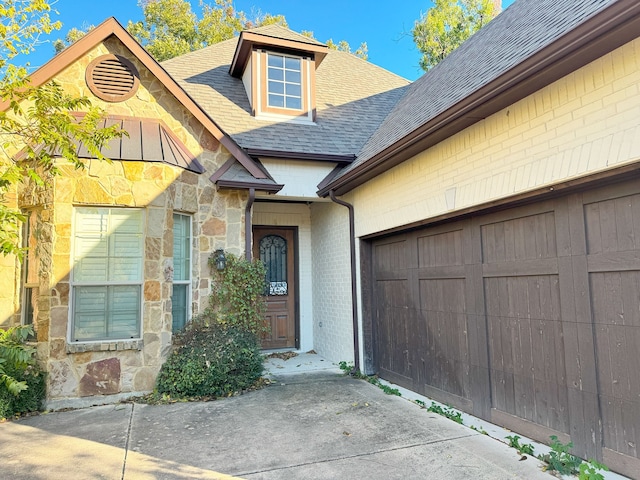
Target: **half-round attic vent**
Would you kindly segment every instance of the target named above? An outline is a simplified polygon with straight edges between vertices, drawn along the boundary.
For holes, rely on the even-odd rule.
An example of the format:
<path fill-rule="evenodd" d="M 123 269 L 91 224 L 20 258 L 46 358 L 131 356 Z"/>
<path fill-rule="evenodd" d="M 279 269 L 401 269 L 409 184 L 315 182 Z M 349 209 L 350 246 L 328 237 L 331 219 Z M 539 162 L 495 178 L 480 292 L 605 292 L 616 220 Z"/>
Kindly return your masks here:
<path fill-rule="evenodd" d="M 86 73 L 86 82 L 92 93 L 99 98 L 108 102 L 118 102 L 126 100 L 133 96 L 136 92 L 139 85 L 139 74 L 136 68 L 130 61 L 123 57 L 118 55 L 108 54 L 99 57 L 92 61 L 87 68 Z"/>

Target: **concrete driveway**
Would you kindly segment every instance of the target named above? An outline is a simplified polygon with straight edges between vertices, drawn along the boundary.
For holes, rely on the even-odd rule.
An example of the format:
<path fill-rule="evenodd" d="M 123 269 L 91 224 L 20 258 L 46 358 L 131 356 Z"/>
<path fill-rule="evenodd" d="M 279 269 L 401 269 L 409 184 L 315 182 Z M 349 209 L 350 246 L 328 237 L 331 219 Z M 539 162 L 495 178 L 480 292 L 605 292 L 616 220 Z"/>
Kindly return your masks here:
<path fill-rule="evenodd" d="M 332 370 L 312 373 L 275 373 L 276 382 L 261 390 L 217 401 L 166 405 L 122 404 L 51 413 L 0 424 L 0 456 L 3 460 L 0 477 L 22 479 L 223 479 L 236 477 L 251 479 L 539 479 L 553 478 L 540 470 L 540 462 L 532 457 L 522 461 L 514 450 L 499 442 L 423 409 L 402 398 L 388 395 L 364 381 L 345 377 Z"/>

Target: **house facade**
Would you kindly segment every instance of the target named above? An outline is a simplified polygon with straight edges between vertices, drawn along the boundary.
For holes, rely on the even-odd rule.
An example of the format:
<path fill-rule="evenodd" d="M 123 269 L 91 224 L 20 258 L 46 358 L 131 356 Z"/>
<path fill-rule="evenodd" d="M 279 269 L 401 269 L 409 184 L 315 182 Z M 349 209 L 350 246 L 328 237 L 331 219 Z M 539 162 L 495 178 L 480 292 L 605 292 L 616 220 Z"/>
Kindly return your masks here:
<path fill-rule="evenodd" d="M 264 348 L 312 349 L 332 361 L 352 360 L 363 370 L 544 442 L 551 435 L 574 443 L 576 455 L 600 460 L 628 476 L 640 471 L 640 382 L 636 366 L 640 335 L 640 10 L 636 1 L 518 0 L 435 68 L 412 84 L 367 62 L 275 25 L 253 29 L 231 40 L 157 64 L 114 19 L 108 20 L 33 75 L 37 83 L 55 79 L 69 91 L 88 96 L 107 111 L 107 122 L 119 122 L 130 134 L 104 151 L 111 164 L 89 159 L 85 171 L 61 164 L 62 173 L 47 190 L 27 189 L 16 199 L 30 217 L 24 243 L 33 247 L 22 266 L 3 258 L 3 278 L 12 278 L 1 298 L 5 325 L 33 317 L 40 356 L 49 373 L 48 399 L 53 406 L 81 398 L 89 402 L 151 390 L 158 371 L 170 348 L 172 333 L 204 308 L 211 287 L 207 259 L 215 249 L 261 259 L 268 265 L 270 338 L 264 339 Z"/>

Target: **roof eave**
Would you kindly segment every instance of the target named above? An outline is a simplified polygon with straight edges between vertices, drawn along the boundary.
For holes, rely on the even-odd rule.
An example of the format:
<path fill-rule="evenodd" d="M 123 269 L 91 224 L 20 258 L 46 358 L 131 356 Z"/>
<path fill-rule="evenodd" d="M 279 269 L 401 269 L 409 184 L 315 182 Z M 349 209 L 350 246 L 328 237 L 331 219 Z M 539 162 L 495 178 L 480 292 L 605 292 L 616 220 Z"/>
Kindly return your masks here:
<path fill-rule="evenodd" d="M 253 32 L 243 31 L 239 37 L 238 42 L 229 71 L 230 75 L 237 78 L 241 78 L 248 60 L 250 53 L 255 46 L 269 47 L 295 51 L 304 52 L 314 57 L 316 70 L 328 53 L 328 46 L 314 44 L 268 36 Z"/>
<path fill-rule="evenodd" d="M 318 190 L 318 196 L 326 197 L 332 189 L 336 195 L 342 195 L 361 185 L 369 180 L 434 145 L 529 95 L 638 37 L 640 30 L 640 4 L 635 0 L 620 0 L 592 17 L 556 41 L 475 92 L 460 102 L 345 174 Z"/>
<path fill-rule="evenodd" d="M 255 157 L 299 160 L 303 160 L 327 162 L 332 162 L 344 164 L 350 164 L 355 160 L 356 156 L 352 154 L 331 154 L 304 152 L 300 152 L 252 148 L 247 148 L 246 150 L 249 155 Z"/>
<path fill-rule="evenodd" d="M 243 189 L 247 190 L 252 188 L 258 191 L 263 191 L 272 194 L 279 192 L 285 186 L 282 184 L 267 184 L 256 182 L 250 182 L 227 180 L 222 180 L 222 179 L 215 182 L 215 183 L 218 188 L 231 189 Z"/>

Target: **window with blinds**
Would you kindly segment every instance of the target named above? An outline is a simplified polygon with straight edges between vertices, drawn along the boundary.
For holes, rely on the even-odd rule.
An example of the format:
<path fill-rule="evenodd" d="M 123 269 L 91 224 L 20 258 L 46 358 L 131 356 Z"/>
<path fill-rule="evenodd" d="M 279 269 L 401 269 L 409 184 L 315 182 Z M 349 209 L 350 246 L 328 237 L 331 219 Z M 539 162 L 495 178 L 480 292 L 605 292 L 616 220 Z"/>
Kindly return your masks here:
<path fill-rule="evenodd" d="M 141 323 L 144 241 L 144 213 L 139 209 L 97 208 L 84 207 L 74 209 L 74 234 L 72 278 L 72 303 L 71 342 L 106 340 L 137 339 L 141 337 Z"/>
<path fill-rule="evenodd" d="M 182 330 L 190 318 L 190 312 L 191 294 L 190 290 L 191 282 L 191 217 L 183 214 L 173 214 L 173 269 L 174 267 L 172 302 L 172 328 L 174 332 Z"/>

